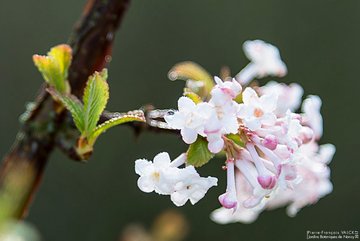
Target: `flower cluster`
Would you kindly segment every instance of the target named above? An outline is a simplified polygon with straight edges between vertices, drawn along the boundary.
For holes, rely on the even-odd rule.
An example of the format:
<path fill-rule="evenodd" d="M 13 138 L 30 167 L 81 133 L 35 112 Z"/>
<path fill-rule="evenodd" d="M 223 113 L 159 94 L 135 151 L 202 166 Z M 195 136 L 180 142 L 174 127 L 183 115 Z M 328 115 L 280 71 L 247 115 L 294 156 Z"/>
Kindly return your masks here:
<path fill-rule="evenodd" d="M 171 200 L 178 206 L 184 205 L 189 198 L 193 205 L 202 198 L 209 188 L 216 185 L 217 179 L 212 177 L 201 178 L 194 167 L 206 164 L 215 154 L 226 157 L 227 186 L 225 192 L 219 196 L 219 201 L 222 206 L 211 214 L 211 219 L 219 223 L 240 222 L 248 223 L 255 220 L 262 210 L 288 205 L 288 215 L 293 216 L 304 206 L 315 203 L 318 199 L 332 191 L 332 185 L 329 179 L 330 172 L 327 166 L 335 152 L 335 146 L 328 144 L 319 146 L 317 142 L 322 135 L 321 98 L 312 95 L 306 98 L 302 105 L 302 113 L 294 112 L 301 107 L 303 88 L 297 84 L 288 85 L 272 81 L 263 86 L 248 85 L 253 79 L 268 76 L 283 77 L 288 70 L 280 57 L 278 49 L 272 45 L 259 40 L 245 42 L 244 47 L 245 54 L 252 61 L 233 78 L 224 75 L 223 80 L 216 76 L 209 91 L 196 92 L 191 86 L 187 86 L 186 92 L 178 101 L 178 110 L 167 112 L 164 119 L 169 128 L 179 130 L 184 142 L 190 146 L 188 151 L 172 162 L 167 154 L 162 153 L 155 157 L 154 164 L 142 159 L 136 161 L 136 173 L 140 175 L 138 186 L 145 192 L 155 191 L 160 194 L 171 195 Z M 197 88 L 208 87 L 208 82 L 204 82 L 200 79 L 193 79 L 189 76 L 186 83 L 200 83 Z M 187 165 L 183 168 L 177 168 L 183 164 Z M 194 66 L 190 71 L 197 71 Z"/>
<path fill-rule="evenodd" d="M 213 153 L 218 153 L 223 149 L 224 145 L 223 135 L 228 134 L 236 134 L 239 128 L 237 118 L 238 104 L 233 100 L 242 90 L 241 86 L 235 79 L 223 82 L 220 78 L 215 77 L 216 84 L 211 93 L 211 99 L 207 102 L 203 102 L 196 104 L 189 97 L 180 97 L 178 104 L 178 110 L 172 115 L 166 115 L 165 120 L 172 128 L 181 130 L 182 137 L 185 143 L 190 144 L 194 143 L 199 135 L 207 138 L 209 150 Z"/>

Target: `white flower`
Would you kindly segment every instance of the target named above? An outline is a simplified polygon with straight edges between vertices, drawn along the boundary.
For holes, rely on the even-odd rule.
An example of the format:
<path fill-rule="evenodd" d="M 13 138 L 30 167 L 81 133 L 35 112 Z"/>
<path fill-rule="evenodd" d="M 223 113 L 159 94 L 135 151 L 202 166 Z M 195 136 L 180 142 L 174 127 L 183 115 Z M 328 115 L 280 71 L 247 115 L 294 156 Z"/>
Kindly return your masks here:
<path fill-rule="evenodd" d="M 213 153 L 217 153 L 221 151 L 223 149 L 224 145 L 224 141 L 222 137 L 223 135 L 223 127 L 221 123 L 215 115 L 213 115 L 213 117 L 209 119 L 205 127 L 204 133 L 208 142 L 208 149 Z"/>
<path fill-rule="evenodd" d="M 252 88 L 248 87 L 244 91 L 242 95 L 243 99 L 243 104 L 239 105 L 238 117 L 243 119 L 244 125 L 250 129 L 250 130 L 255 131 L 260 128 L 264 125 L 267 126 L 271 126 L 275 124 L 276 118 L 274 111 L 276 109 L 277 99 L 277 95 L 264 95 L 259 98 L 257 94 Z"/>
<path fill-rule="evenodd" d="M 216 83 L 216 84 L 212 90 L 211 93 L 212 98 L 211 102 L 215 105 L 217 106 L 221 106 L 226 104 L 230 102 L 241 93 L 242 88 L 240 84 L 234 79 L 231 80 L 233 81 L 225 81 L 223 82 L 219 77 L 215 76 L 214 79 Z"/>
<path fill-rule="evenodd" d="M 171 199 L 176 206 L 183 206 L 190 199 L 191 204 L 195 204 L 204 197 L 210 187 L 217 186 L 217 178 L 211 177 L 203 178 L 205 177 L 200 177 L 193 166 L 188 166 L 182 170 L 180 180 L 182 181 L 177 182 L 174 187 L 174 191 L 171 195 Z"/>
<path fill-rule="evenodd" d="M 270 44 L 260 40 L 255 40 L 251 41 L 247 41 L 243 44 L 243 48 L 246 55 L 251 62 L 235 77 L 241 84 L 245 85 L 249 83 L 253 79 L 257 77 L 262 78 L 266 76 L 276 76 L 281 77 L 287 74 L 287 70 L 286 65 L 281 59 L 279 51 L 276 47 Z"/>
<path fill-rule="evenodd" d="M 305 124 L 310 126 L 311 128 L 314 132 L 315 138 L 319 139 L 322 136 L 323 132 L 323 121 L 322 116 L 320 112 L 322 102 L 319 96 L 313 95 L 309 95 L 304 101 L 302 106 L 302 110 L 304 113 L 303 115 Z"/>
<path fill-rule="evenodd" d="M 160 194 L 170 194 L 173 190 L 173 186 L 176 181 L 176 176 L 177 168 L 170 167 L 171 161 L 169 156 L 167 152 L 162 152 L 155 156 L 153 162 L 149 161 L 145 159 L 139 159 L 135 161 L 135 170 L 136 174 L 140 175 L 137 184 L 141 191 L 149 193 L 154 191 Z"/>
<path fill-rule="evenodd" d="M 261 95 L 273 95 L 273 94 L 278 96 L 277 106 L 275 112 L 275 114 L 279 117 L 281 117 L 285 115 L 287 110 L 295 111 L 299 108 L 302 100 L 303 90 L 303 88 L 299 85 L 295 83 L 288 85 L 282 83 L 278 83 L 274 81 L 269 81 L 266 85 L 259 88 L 259 91 Z"/>
<path fill-rule="evenodd" d="M 169 125 L 171 127 L 175 129 L 180 129 L 182 137 L 185 143 L 190 144 L 196 141 L 198 134 L 203 133 L 204 125 L 205 121 L 211 113 L 211 107 L 206 103 L 201 103 L 196 105 L 190 98 L 186 97 L 180 97 L 178 101 L 178 110 L 172 115 L 169 114 L 165 116 L 165 120 Z"/>
<path fill-rule="evenodd" d="M 185 168 L 178 168 L 185 163 L 186 155 L 182 154 L 172 162 L 171 161 L 168 153 L 164 152 L 155 156 L 153 162 L 143 159 L 136 160 L 135 165 L 135 172 L 140 176 L 138 180 L 138 185 L 141 190 L 148 193 L 154 191 L 159 194 L 166 195 L 170 195 L 174 204 L 178 206 L 182 206 L 189 200 L 193 205 L 205 196 L 209 188 L 217 185 L 217 178 L 211 177 L 204 178 L 199 175 L 193 166 L 188 166 Z"/>
<path fill-rule="evenodd" d="M 232 100 L 240 94 L 242 89 L 240 84 L 234 79 L 231 81 L 223 81 L 219 78 L 215 77 L 216 84 L 211 92 L 211 98 L 208 103 L 212 105 L 216 115 L 210 115 L 211 120 L 210 118 L 207 122 L 207 124 L 214 122 L 220 122 L 222 129 L 223 134 L 237 133 L 239 125 L 237 119 L 238 104 Z M 218 120 L 213 119 L 216 117 Z"/>
<path fill-rule="evenodd" d="M 281 118 L 277 119 L 277 124 L 279 128 L 274 129 L 271 134 L 276 136 L 279 144 L 283 144 L 278 146 L 280 148 L 274 151 L 276 152 L 280 151 L 282 154 L 286 154 L 282 151 L 289 151 L 292 153 L 297 150 L 300 145 L 307 142 L 312 139 L 313 133 L 311 129 L 302 125 L 301 124 L 301 116 L 297 114 L 293 113 L 288 109 L 285 116 Z M 284 150 L 284 148 L 284 144 L 286 148 Z"/>

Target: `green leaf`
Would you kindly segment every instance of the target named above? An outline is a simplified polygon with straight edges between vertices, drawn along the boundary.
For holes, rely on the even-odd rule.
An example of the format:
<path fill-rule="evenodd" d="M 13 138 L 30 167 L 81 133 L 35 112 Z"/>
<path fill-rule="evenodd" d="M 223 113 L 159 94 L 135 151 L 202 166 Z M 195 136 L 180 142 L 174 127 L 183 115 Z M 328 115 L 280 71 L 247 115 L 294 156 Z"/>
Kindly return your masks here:
<path fill-rule="evenodd" d="M 109 87 L 106 80 L 107 78 L 107 70 L 105 69 L 101 72 L 96 72 L 91 76 L 90 76 L 85 89 L 83 98 L 84 106 L 84 111 L 83 109 L 84 117 L 84 123 L 85 131 L 86 136 L 91 136 L 95 129 L 101 114 L 104 110 L 108 101 L 109 97 Z"/>
<path fill-rule="evenodd" d="M 52 87 L 54 87 L 58 92 L 63 93 L 70 93 L 70 88 L 69 84 L 67 80 L 68 74 L 68 69 L 71 63 L 72 55 L 72 51 L 69 45 L 62 44 L 54 47 L 48 52 L 47 56 L 35 55 L 33 56 L 33 60 L 35 65 L 41 73 L 46 82 Z"/>
<path fill-rule="evenodd" d="M 53 88 L 48 88 L 47 90 L 52 96 L 55 100 L 61 102 L 65 107 L 71 114 L 73 118 L 75 124 L 78 130 L 82 133 L 83 133 L 84 129 L 84 119 L 83 106 L 79 99 L 78 99 L 74 96 L 70 94 L 62 94 Z"/>
<path fill-rule="evenodd" d="M 90 144 L 91 143 L 95 142 L 96 138 L 101 134 L 110 128 L 115 126 L 129 122 L 145 122 L 145 117 L 143 112 L 141 111 L 133 111 L 126 113 L 120 114 L 117 116 L 97 126 L 93 133 L 92 134 L 89 139 Z"/>
<path fill-rule="evenodd" d="M 65 44 L 61 44 L 63 45 L 59 45 L 52 48 L 48 54 L 49 57 L 51 57 L 57 62 L 59 71 L 64 79 L 67 79 L 68 75 L 68 69 L 70 66 L 72 58 L 72 50 L 70 46 Z"/>
<path fill-rule="evenodd" d="M 172 80 L 178 80 L 178 79 L 187 81 L 188 80 L 194 81 L 198 81 L 203 83 L 203 86 L 200 91 L 193 90 L 193 92 L 197 93 L 199 95 L 204 98 L 209 97 L 210 92 L 214 85 L 213 77 L 202 67 L 199 65 L 193 62 L 189 61 L 185 61 L 177 64 L 173 67 L 171 69 L 168 74 L 169 79 Z"/>
<path fill-rule="evenodd" d="M 198 167 L 202 166 L 208 162 L 212 157 L 213 159 L 214 154 L 209 151 L 208 147 L 208 143 L 204 137 L 198 136 L 197 140 L 192 144 L 190 145 L 188 150 L 187 153 L 187 163 L 196 167 Z"/>

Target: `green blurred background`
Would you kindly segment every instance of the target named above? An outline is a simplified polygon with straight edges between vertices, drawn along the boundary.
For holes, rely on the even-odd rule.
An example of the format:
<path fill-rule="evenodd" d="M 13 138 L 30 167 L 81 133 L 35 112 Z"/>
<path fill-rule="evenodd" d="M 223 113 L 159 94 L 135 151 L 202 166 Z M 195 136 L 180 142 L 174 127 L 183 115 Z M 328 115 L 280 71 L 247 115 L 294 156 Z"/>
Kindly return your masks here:
<path fill-rule="evenodd" d="M 167 78 L 167 72 L 172 65 L 180 61 L 191 60 L 199 63 L 216 75 L 224 64 L 230 66 L 234 74 L 247 64 L 241 45 L 247 39 L 262 39 L 278 46 L 290 72 L 281 82 L 298 82 L 305 88 L 305 94 L 319 94 L 323 101 L 324 132 L 323 143 L 334 143 L 338 150 L 331 165 L 334 191 L 316 205 L 304 208 L 295 219 L 287 217 L 284 209 L 263 213 L 255 223 L 250 225 L 234 224 L 224 226 L 213 223 L 208 217 L 209 213 L 219 206 L 217 196 L 225 190 L 225 174 L 221 170 L 222 161 L 216 160 L 200 170 L 205 175 L 217 176 L 221 180 L 219 187 L 212 189 L 205 198 L 195 206 L 187 205 L 180 209 L 189 221 L 191 229 L 187 240 L 305 240 L 307 230 L 359 230 L 359 203 L 360 199 L 359 172 L 360 165 L 359 152 L 359 99 L 360 1 L 356 0 L 257 1 L 253 0 L 192 0 L 172 1 L 158 0 L 146 1 L 134 0 L 116 38 L 112 62 L 109 68 L 111 92 L 109 109 L 123 111 L 135 109 L 146 103 L 151 103 L 160 108 L 175 107 L 182 90 L 183 82 L 170 82 Z M 126 225 L 130 223 L 141 223 L 148 227 L 154 218 L 163 210 L 173 206 L 168 197 L 142 193 L 137 187 L 133 161 L 141 157 L 151 158 L 160 151 L 168 151 L 173 158 L 186 149 L 180 139 L 172 135 L 145 133 L 136 140 L 130 128 L 118 127 L 101 137 L 96 146 L 96 151 L 88 164 L 84 165 L 70 161 L 58 151 L 52 157 L 48 165 L 41 188 L 32 207 L 28 220 L 37 226 L 45 240 L 57 241 L 68 240 L 116 240 Z M 4 155 L 12 144 L 19 126 L 18 117 L 24 110 L 24 103 L 33 100 L 41 81 L 40 75 L 33 66 L 31 56 L 35 53 L 44 53 L 53 45 L 66 42 L 75 21 L 77 21 L 85 1 L 20 0 L 20 1 L 0 1 L 0 78 L 1 88 L 0 101 L 2 108 L 0 124 L 0 156 Z"/>

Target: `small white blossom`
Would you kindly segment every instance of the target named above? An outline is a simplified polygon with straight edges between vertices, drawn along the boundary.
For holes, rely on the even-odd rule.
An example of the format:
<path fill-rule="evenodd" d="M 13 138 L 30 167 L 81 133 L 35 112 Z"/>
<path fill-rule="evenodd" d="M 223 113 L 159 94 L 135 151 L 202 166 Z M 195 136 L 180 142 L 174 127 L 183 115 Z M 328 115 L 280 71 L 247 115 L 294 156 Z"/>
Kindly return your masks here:
<path fill-rule="evenodd" d="M 211 101 L 214 105 L 218 106 L 222 106 L 230 102 L 235 98 L 241 93 L 242 89 L 241 85 L 234 79 L 230 81 L 222 81 L 219 77 L 215 76 L 214 79 L 216 83 L 214 87 L 211 92 L 212 99 Z"/>
<path fill-rule="evenodd" d="M 295 83 L 288 85 L 282 83 L 278 83 L 274 81 L 269 81 L 266 85 L 259 88 L 259 91 L 261 95 L 277 95 L 278 97 L 277 106 L 275 112 L 275 114 L 279 117 L 281 117 L 285 115 L 287 111 L 288 110 L 292 111 L 296 111 L 300 106 L 302 99 L 303 92 L 303 88 L 299 85 Z"/>
<path fill-rule="evenodd" d="M 186 97 L 181 97 L 178 101 L 178 110 L 172 115 L 166 115 L 165 118 L 166 122 L 168 123 L 170 127 L 181 130 L 181 134 L 183 139 L 185 143 L 190 144 L 196 141 L 198 133 L 203 133 L 204 123 L 206 119 L 208 114 L 211 114 L 211 107 L 206 103 L 195 104 L 190 98 Z"/>
<path fill-rule="evenodd" d="M 149 193 L 154 191 L 159 194 L 164 195 L 170 195 L 173 202 L 176 206 L 182 206 L 189 200 L 193 205 L 203 198 L 209 189 L 214 186 L 217 186 L 217 178 L 211 177 L 204 178 L 199 175 L 193 166 L 188 166 L 184 168 L 178 168 L 185 163 L 185 154 L 182 154 L 172 162 L 171 161 L 168 153 L 164 152 L 155 156 L 153 162 L 143 159 L 136 160 L 135 165 L 135 172 L 140 176 L 138 180 L 138 185 L 141 191 Z"/>
<path fill-rule="evenodd" d="M 243 45 L 243 47 L 245 54 L 251 62 L 235 77 L 241 84 L 245 85 L 249 83 L 253 79 L 257 77 L 262 78 L 268 76 L 276 76 L 281 77 L 287 74 L 287 70 L 286 65 L 281 59 L 279 51 L 276 47 L 272 45 L 261 40 L 255 40 L 251 41 L 246 41 Z"/>
<path fill-rule="evenodd" d="M 135 170 L 136 174 L 140 175 L 138 182 L 138 186 L 142 191 L 147 193 L 155 191 L 160 194 L 170 194 L 173 190 L 173 186 L 176 181 L 171 174 L 177 173 L 177 168 L 170 167 L 171 161 L 169 156 L 167 152 L 162 152 L 155 156 L 153 162 L 149 161 L 145 159 L 139 159 L 135 161 Z"/>
<path fill-rule="evenodd" d="M 207 141 L 208 141 L 208 149 L 213 153 L 217 153 L 221 151 L 223 149 L 224 145 L 224 141 L 222 137 L 224 133 L 222 124 L 221 123 L 215 115 L 213 115 L 213 116 L 207 123 L 205 127 L 204 133 L 205 133 Z"/>
<path fill-rule="evenodd" d="M 195 204 L 204 197 L 208 190 L 209 189 L 214 186 L 217 186 L 217 178 L 211 177 L 203 178 L 205 177 L 200 177 L 193 166 L 185 167 L 181 173 L 182 177 L 180 177 L 181 181 L 177 182 L 174 187 L 174 191 L 171 195 L 171 199 L 176 206 L 183 206 L 190 199 L 191 204 Z"/>
<path fill-rule="evenodd" d="M 244 90 L 243 95 L 243 103 L 239 105 L 238 117 L 242 119 L 246 127 L 253 131 L 255 131 L 260 128 L 264 125 L 266 126 L 270 126 L 274 125 L 276 121 L 276 117 L 274 113 L 276 108 L 277 100 L 277 95 L 264 95 L 260 97 L 257 94 L 252 88 L 248 87 Z"/>

